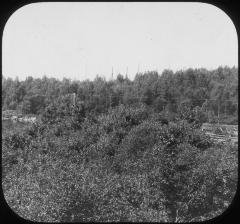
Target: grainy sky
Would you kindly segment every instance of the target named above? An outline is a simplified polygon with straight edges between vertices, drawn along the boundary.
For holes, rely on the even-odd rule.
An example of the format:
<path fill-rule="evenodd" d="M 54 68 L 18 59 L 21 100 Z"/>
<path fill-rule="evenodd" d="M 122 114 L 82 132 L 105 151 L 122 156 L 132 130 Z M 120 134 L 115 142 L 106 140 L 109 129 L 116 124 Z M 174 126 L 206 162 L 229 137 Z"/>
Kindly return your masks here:
<path fill-rule="evenodd" d="M 209 4 L 200 3 L 115 3 L 35 3 L 24 6 L 16 11 L 9 19 L 5 26 L 3 37 L 3 76 L 15 78 L 17 75 L 21 81 L 27 76 L 40 77 L 44 75 L 61 79 L 66 78 L 83 80 L 88 78 L 92 80 L 97 74 L 110 79 L 113 67 L 114 78 L 119 73 L 124 75 L 128 72 L 128 77 L 132 79 L 138 71 L 156 70 L 160 72 L 165 69 L 179 70 L 191 67 L 196 68 L 202 67 L 213 69 L 221 65 L 237 66 L 238 51 L 236 30 L 230 18 L 221 10 Z"/>

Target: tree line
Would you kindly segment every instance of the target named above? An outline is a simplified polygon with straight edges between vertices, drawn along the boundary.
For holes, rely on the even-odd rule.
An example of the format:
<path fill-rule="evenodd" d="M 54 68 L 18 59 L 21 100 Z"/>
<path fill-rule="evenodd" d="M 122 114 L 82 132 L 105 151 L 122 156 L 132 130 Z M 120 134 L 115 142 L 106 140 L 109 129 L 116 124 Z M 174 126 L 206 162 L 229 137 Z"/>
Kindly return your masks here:
<path fill-rule="evenodd" d="M 156 112 L 167 112 L 171 114 L 176 114 L 184 108 L 194 108 L 199 107 L 204 111 L 209 122 L 215 122 L 220 119 L 223 123 L 237 123 L 238 97 L 238 68 L 224 66 L 213 70 L 201 69 L 193 69 L 181 70 L 174 72 L 171 70 L 164 70 L 161 74 L 156 71 L 149 71 L 142 73 L 137 73 L 132 81 L 126 76 L 118 74 L 116 78 L 108 81 L 104 78 L 97 75 L 93 81 L 88 80 L 82 81 L 74 81 L 64 78 L 62 81 L 54 78 L 49 78 L 45 76 L 42 78 L 34 78 L 30 76 L 23 81 L 16 79 L 2 77 L 2 110 L 17 110 L 25 114 L 34 114 L 38 115 L 57 104 L 60 107 L 65 108 L 71 104 L 71 99 L 68 94 L 75 93 L 77 98 L 77 106 L 84 107 L 85 113 L 101 113 L 105 112 L 110 108 L 121 104 L 128 105 L 133 105 L 139 103 L 143 103 Z"/>

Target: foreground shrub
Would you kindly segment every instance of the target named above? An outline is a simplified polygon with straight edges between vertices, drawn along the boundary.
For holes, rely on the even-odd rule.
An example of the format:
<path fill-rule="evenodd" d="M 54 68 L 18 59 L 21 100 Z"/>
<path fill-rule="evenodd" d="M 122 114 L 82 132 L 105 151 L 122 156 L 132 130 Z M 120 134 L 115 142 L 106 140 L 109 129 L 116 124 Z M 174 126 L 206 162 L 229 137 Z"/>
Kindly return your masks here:
<path fill-rule="evenodd" d="M 146 121 L 132 129 L 124 139 L 124 144 L 123 142 L 122 149 L 126 151 L 128 156 L 130 156 L 135 159 L 136 158 L 149 148 L 150 148 L 158 141 L 159 141 L 162 130 L 163 129 L 161 123 L 155 122 L 148 122 Z"/>
<path fill-rule="evenodd" d="M 3 154 L 3 189 L 5 198 L 10 207 L 22 217 L 35 221 L 61 222 L 72 221 L 76 222 L 93 221 L 119 221 L 182 222 L 206 220 L 223 212 L 229 205 L 235 194 L 237 181 L 237 146 L 215 144 L 193 124 L 183 121 L 167 122 L 148 114 L 144 107 L 138 108 L 119 106 L 105 114 L 94 118 L 88 117 L 81 121 L 81 128 L 74 129 L 67 125 L 68 121 L 64 120 L 60 123 L 35 125 L 19 133 L 4 135 Z M 56 129 L 60 124 L 61 133 L 57 135 Z"/>
<path fill-rule="evenodd" d="M 214 215 L 219 215 L 226 210 L 231 203 L 235 195 L 237 187 L 237 169 L 238 165 L 237 158 L 237 147 L 224 144 L 226 145 L 211 148 L 202 153 L 198 158 L 199 160 L 198 165 L 193 171 L 193 176 L 194 182 L 200 187 L 196 191 L 196 195 L 199 195 L 191 202 L 191 206 L 189 209 L 189 214 L 198 216 L 199 221 L 203 217 L 208 218 L 212 218 L 216 216 Z"/>
<path fill-rule="evenodd" d="M 7 147 L 13 150 L 19 149 L 23 149 L 22 150 L 26 147 L 29 146 L 29 145 L 31 141 L 30 136 L 29 136 L 25 134 L 16 133 L 12 133 L 4 137 L 3 141 L 6 146 Z"/>
<path fill-rule="evenodd" d="M 229 149 L 226 145 L 221 148 L 216 147 L 207 149 L 204 151 L 185 143 L 181 144 L 173 150 L 163 146 L 159 143 L 154 149 L 155 153 L 151 160 L 154 165 L 150 177 L 151 181 L 159 185 L 166 200 L 164 205 L 169 212 L 169 216 L 172 221 L 190 221 L 194 219 L 198 220 L 202 220 L 201 217 L 205 217 L 205 219 L 212 218 L 222 213 L 229 205 L 236 192 L 237 176 L 237 158 L 235 153 L 229 153 Z"/>
<path fill-rule="evenodd" d="M 109 110 L 107 114 L 99 117 L 98 122 L 99 120 L 100 127 L 102 130 L 108 134 L 114 130 L 118 130 L 123 132 L 124 133 L 129 131 L 132 127 L 137 125 L 139 124 L 148 118 L 149 114 L 149 113 L 146 107 L 142 105 L 138 108 L 134 108 L 134 107 L 120 105 L 111 110 Z"/>

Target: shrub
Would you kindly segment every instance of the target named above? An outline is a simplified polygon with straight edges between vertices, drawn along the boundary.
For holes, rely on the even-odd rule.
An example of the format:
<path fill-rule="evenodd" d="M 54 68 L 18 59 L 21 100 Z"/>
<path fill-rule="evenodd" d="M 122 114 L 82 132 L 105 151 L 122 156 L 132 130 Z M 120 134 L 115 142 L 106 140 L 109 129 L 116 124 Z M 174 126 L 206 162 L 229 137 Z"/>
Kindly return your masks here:
<path fill-rule="evenodd" d="M 122 148 L 126 151 L 128 156 L 131 156 L 131 158 L 136 158 L 149 148 L 150 148 L 159 140 L 162 129 L 161 124 L 156 122 L 150 122 L 146 121 L 132 129 L 124 139 L 123 141 Z"/>
<path fill-rule="evenodd" d="M 27 147 L 28 147 L 31 141 L 31 140 L 30 136 L 27 135 L 23 133 L 22 134 L 18 133 L 12 133 L 10 134 L 6 136 L 5 136 L 3 140 L 5 145 L 11 149 L 15 150 L 19 149 L 23 149 L 22 150 Z"/>
<path fill-rule="evenodd" d="M 56 120 L 52 124 L 43 122 L 24 129 L 20 132 L 5 133 L 3 140 L 3 188 L 5 198 L 10 207 L 22 217 L 36 221 L 60 222 L 71 221 L 77 222 L 86 221 L 116 221 L 187 222 L 193 220 L 198 221 L 214 217 L 222 212 L 231 202 L 235 194 L 237 181 L 237 147 L 226 145 L 215 145 L 195 124 L 180 120 L 164 122 L 161 118 L 150 112 L 143 106 L 137 108 L 121 105 L 97 117 L 88 116 L 81 121 L 81 127 L 73 128 L 69 117 L 62 117 L 61 123 Z"/>
<path fill-rule="evenodd" d="M 86 120 L 82 123 L 81 133 L 80 131 L 80 136 L 79 136 L 82 140 L 82 145 L 85 147 L 87 147 L 92 144 L 97 142 L 98 139 L 101 134 L 100 130 L 99 130 L 100 128 L 98 123 L 94 123 L 94 122 L 88 119 L 84 119 Z"/>
<path fill-rule="evenodd" d="M 102 130 L 104 132 L 108 134 L 114 130 L 121 130 L 124 134 L 124 132 L 128 132 L 132 127 L 137 125 L 141 123 L 148 118 L 148 111 L 146 107 L 142 105 L 142 106 L 138 108 L 134 108 L 134 107 L 120 105 L 120 106 L 117 107 L 108 111 L 107 115 L 103 115 L 98 118 L 99 123 Z"/>
<path fill-rule="evenodd" d="M 232 152 L 231 146 L 223 145 L 219 147 L 210 148 L 198 156 L 198 164 L 193 171 L 192 178 L 196 184 L 191 187 L 195 187 L 195 196 L 189 206 L 189 212 L 190 216 L 203 217 L 210 219 L 220 214 L 225 210 L 226 210 L 231 203 L 235 195 L 237 187 L 237 155 L 236 157 L 237 150 L 237 146 Z"/>

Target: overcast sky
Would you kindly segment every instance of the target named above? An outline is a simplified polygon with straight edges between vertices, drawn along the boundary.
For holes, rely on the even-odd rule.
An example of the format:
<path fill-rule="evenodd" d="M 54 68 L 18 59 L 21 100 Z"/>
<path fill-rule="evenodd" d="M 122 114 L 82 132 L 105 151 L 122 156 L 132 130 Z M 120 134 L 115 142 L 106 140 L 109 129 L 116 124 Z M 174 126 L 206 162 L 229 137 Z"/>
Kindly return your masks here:
<path fill-rule="evenodd" d="M 179 70 L 191 67 L 196 68 L 202 67 L 213 69 L 221 65 L 237 66 L 238 55 L 237 34 L 234 25 L 230 19 L 224 12 L 212 5 L 200 3 L 115 3 L 36 3 L 24 6 L 16 11 L 9 19 L 5 26 L 3 37 L 3 61 L 2 70 L 5 77 L 18 77 L 22 81 L 26 76 L 41 77 L 45 75 L 61 79 L 66 78 L 83 80 L 88 78 L 92 80 L 97 74 L 110 78 L 113 66 L 114 78 L 119 73 L 124 75 L 128 72 L 128 77 L 132 79 L 138 71 L 156 70 L 160 72 L 165 69 Z"/>

